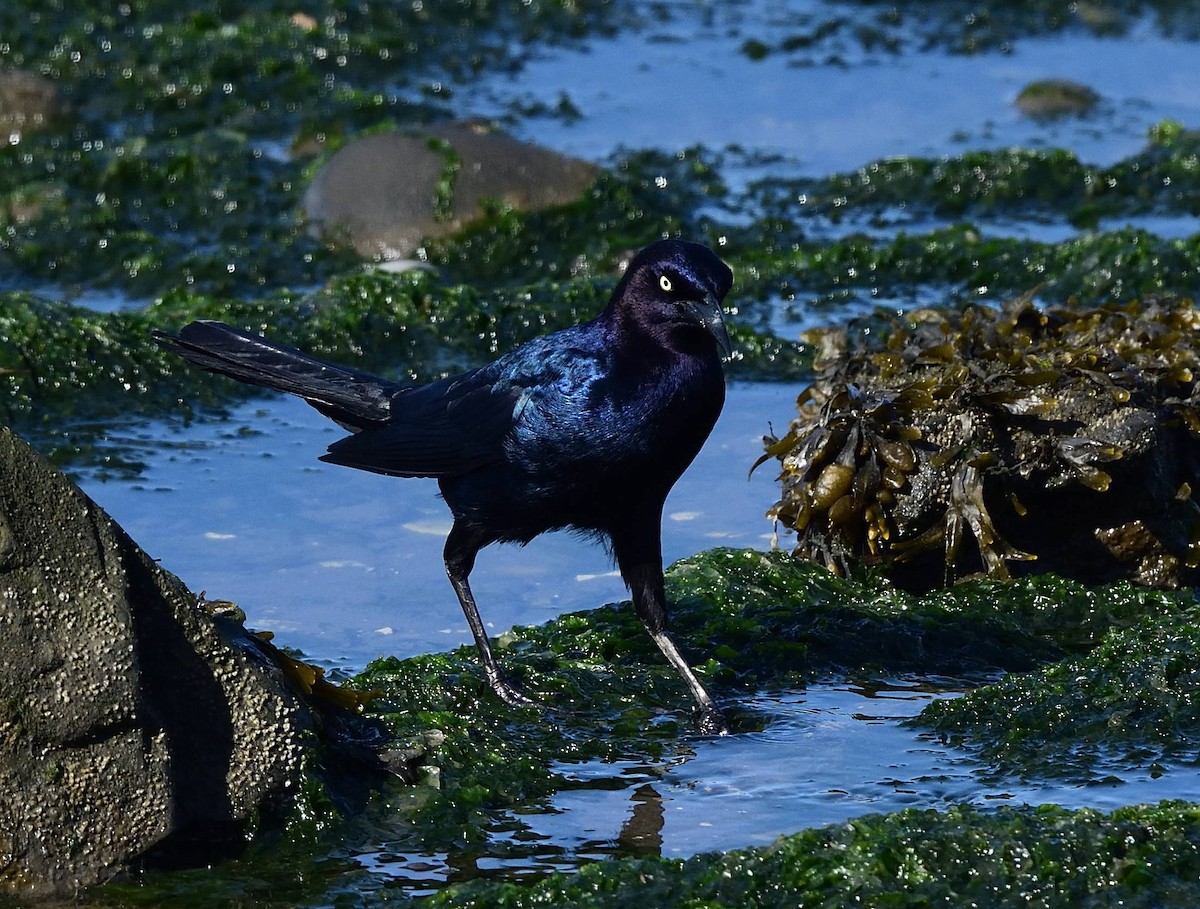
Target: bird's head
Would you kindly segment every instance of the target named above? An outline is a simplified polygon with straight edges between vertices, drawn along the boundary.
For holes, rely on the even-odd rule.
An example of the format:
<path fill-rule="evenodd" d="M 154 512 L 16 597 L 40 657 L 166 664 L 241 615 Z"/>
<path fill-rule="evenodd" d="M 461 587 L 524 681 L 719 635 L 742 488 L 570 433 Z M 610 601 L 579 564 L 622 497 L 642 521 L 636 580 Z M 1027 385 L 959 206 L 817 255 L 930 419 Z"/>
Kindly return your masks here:
<path fill-rule="evenodd" d="M 721 303 L 733 284 L 733 272 L 712 250 L 702 244 L 679 240 L 663 240 L 647 246 L 632 260 L 614 293 L 611 305 L 623 310 L 640 324 L 656 332 L 665 332 L 683 337 L 707 332 L 726 356 L 732 353 L 732 345 L 723 321 Z"/>

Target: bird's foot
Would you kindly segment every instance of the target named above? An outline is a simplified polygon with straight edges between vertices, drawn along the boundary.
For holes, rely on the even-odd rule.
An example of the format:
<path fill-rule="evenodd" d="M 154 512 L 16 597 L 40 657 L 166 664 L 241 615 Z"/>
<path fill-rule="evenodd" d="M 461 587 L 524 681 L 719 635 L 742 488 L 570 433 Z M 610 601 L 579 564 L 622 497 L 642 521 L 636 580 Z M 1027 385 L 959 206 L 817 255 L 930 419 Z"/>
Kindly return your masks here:
<path fill-rule="evenodd" d="M 722 713 L 717 707 L 711 704 L 705 704 L 697 707 L 694 717 L 699 733 L 706 735 L 727 735 L 729 730 Z"/>
<path fill-rule="evenodd" d="M 501 700 L 512 707 L 541 707 L 539 703 L 529 697 L 511 683 L 502 677 L 488 679 L 492 689 Z"/>

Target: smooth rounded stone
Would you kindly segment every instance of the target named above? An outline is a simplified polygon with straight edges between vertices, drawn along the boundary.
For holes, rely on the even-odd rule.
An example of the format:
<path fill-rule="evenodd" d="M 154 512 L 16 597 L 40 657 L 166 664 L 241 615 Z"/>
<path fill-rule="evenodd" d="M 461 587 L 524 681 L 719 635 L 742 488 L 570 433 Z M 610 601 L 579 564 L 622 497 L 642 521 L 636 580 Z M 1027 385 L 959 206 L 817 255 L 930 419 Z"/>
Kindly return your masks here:
<path fill-rule="evenodd" d="M 346 240 L 363 257 L 392 260 L 410 257 L 425 239 L 453 234 L 483 214 L 486 199 L 526 211 L 564 204 L 578 198 L 599 172 L 595 165 L 528 144 L 471 121 L 433 125 L 419 134 L 388 133 L 357 138 L 334 154 L 318 171 L 303 198 L 304 213 L 325 236 Z"/>
<path fill-rule="evenodd" d="M 1033 119 L 1048 120 L 1071 116 L 1081 116 L 1093 110 L 1099 102 L 1100 96 L 1089 87 L 1066 79 L 1047 79 L 1033 82 L 1024 87 L 1018 95 L 1015 102 L 1018 109 L 1022 114 Z"/>
<path fill-rule="evenodd" d="M 149 558 L 104 512 L 7 429 L 0 427 L 0 780 L 0 891 L 23 897 L 70 896 L 138 860 L 205 861 L 245 844 L 246 823 L 287 802 L 303 778 L 313 719 L 277 671 L 259 658 L 239 624 L 214 621 L 179 581 Z"/>
<path fill-rule="evenodd" d="M 52 82 L 38 75 L 24 71 L 0 69 L 0 143 L 11 144 L 24 134 L 44 129 L 64 112 L 65 105 L 57 86 Z"/>

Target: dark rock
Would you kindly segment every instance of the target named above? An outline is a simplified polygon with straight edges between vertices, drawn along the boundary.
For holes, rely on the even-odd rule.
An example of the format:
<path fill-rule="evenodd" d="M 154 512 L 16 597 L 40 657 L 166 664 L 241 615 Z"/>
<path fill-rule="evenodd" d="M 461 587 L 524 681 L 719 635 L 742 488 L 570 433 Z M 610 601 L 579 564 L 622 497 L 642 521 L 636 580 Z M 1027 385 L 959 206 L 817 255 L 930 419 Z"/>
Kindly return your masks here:
<path fill-rule="evenodd" d="M 524 143 L 474 122 L 457 122 L 432 126 L 418 135 L 395 133 L 366 136 L 351 142 L 334 154 L 316 174 L 303 199 L 306 216 L 328 236 L 344 239 L 365 257 L 393 260 L 412 255 L 423 239 L 453 234 L 483 214 L 486 199 L 525 211 L 572 202 L 591 183 L 598 171 L 595 165 Z"/>
<path fill-rule="evenodd" d="M 153 562 L 105 513 L 5 428 L 0 428 L 0 780 L 0 890 L 23 896 L 70 895 L 136 861 L 202 862 L 245 841 L 247 822 L 286 802 L 302 780 L 312 735 L 310 714 L 235 622 L 222 631 L 180 582 Z"/>
<path fill-rule="evenodd" d="M 25 71 L 0 69 L 0 142 L 9 143 L 13 138 L 48 127 L 65 111 L 65 105 L 56 84 L 42 77 Z"/>

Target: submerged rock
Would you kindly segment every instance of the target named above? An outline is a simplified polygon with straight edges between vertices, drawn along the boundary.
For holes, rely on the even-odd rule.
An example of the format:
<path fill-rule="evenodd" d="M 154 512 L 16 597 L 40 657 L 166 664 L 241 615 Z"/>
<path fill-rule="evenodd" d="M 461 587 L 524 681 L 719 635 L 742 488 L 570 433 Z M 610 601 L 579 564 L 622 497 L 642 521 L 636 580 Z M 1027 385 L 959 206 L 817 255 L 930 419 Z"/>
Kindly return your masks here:
<path fill-rule="evenodd" d="M 296 792 L 304 771 L 312 721 L 307 711 L 237 623 L 220 626 L 174 576 L 160 568 L 98 507 L 5 428 L 0 428 L 0 780 L 0 891 L 23 896 L 70 895 L 138 861 L 206 861 L 245 842 L 247 825 Z"/>
<path fill-rule="evenodd" d="M 1015 102 L 1018 109 L 1023 115 L 1038 120 L 1048 120 L 1071 116 L 1080 116 L 1091 112 L 1099 102 L 1100 96 L 1087 86 L 1065 79 L 1047 79 L 1033 82 L 1023 88 L 1018 95 Z"/>
<path fill-rule="evenodd" d="M 1129 579 L 1141 584 L 1172 587 L 1196 581 L 1200 506 L 1192 490 L 1200 463 L 1200 408 L 1195 373 L 1200 367 L 1200 315 L 1188 300 L 1149 299 L 1125 305 L 1043 311 L 1022 297 L 998 310 L 974 305 L 959 312 L 927 310 L 876 320 L 869 331 L 823 330 L 807 336 L 818 348 L 817 379 L 799 398 L 800 415 L 782 439 L 768 439 L 768 453 L 782 462 L 782 495 L 771 514 L 798 534 L 796 554 L 841 571 L 852 558 L 885 564 L 898 582 L 925 589 L 979 570 L 1000 579 L 1014 572 L 1052 572 L 1090 582 Z"/>
<path fill-rule="evenodd" d="M 431 126 L 418 135 L 395 133 L 371 135 L 353 141 L 335 153 L 318 172 L 302 199 L 305 213 L 325 234 L 346 240 L 361 256 L 395 260 L 414 254 L 423 239 L 450 235 L 483 215 L 487 204 L 494 203 L 527 211 L 574 201 L 598 174 L 597 166 L 516 140 L 475 122 L 458 122 Z"/>

